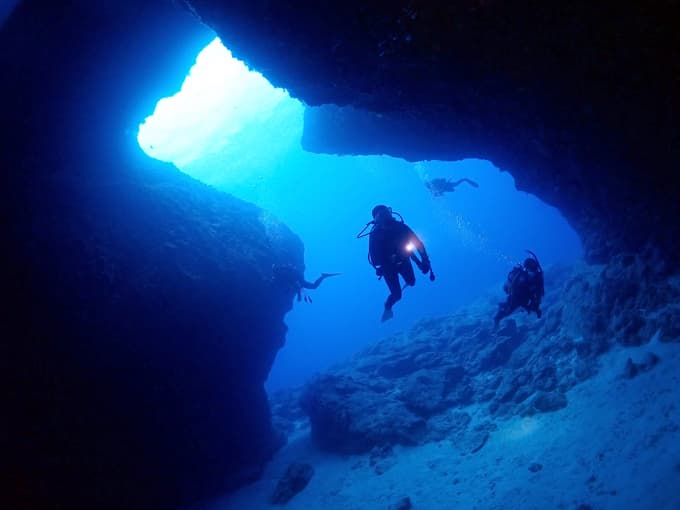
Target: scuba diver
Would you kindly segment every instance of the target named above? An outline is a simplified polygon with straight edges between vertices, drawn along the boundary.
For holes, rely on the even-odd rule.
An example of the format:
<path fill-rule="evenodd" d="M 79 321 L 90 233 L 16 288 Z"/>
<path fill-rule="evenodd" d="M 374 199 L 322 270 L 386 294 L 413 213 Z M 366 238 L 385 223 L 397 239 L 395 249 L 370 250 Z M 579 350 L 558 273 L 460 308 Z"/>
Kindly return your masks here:
<path fill-rule="evenodd" d="M 303 272 L 291 264 L 274 264 L 272 267 L 272 281 L 281 287 L 287 290 L 291 290 L 295 292 L 297 296 L 297 301 L 301 301 L 303 298 L 305 302 L 312 303 L 312 298 L 302 289 L 314 289 L 318 288 L 322 281 L 326 278 L 342 274 L 340 273 L 322 273 L 320 277 L 313 282 L 306 281 L 303 276 Z"/>
<path fill-rule="evenodd" d="M 479 184 L 471 179 L 463 178 L 457 181 L 451 181 L 445 178 L 437 178 L 425 181 L 426 186 L 434 196 L 441 196 L 447 192 L 453 192 L 457 186 L 464 182 L 466 182 L 475 188 L 479 188 Z"/>
<path fill-rule="evenodd" d="M 540 307 L 541 300 L 544 294 L 544 280 L 542 268 L 535 254 L 528 250 L 526 251 L 532 256 L 525 259 L 522 264 L 517 264 L 510 272 L 503 288 L 508 296 L 504 303 L 500 303 L 498 311 L 494 318 L 495 327 L 498 327 L 500 320 L 512 314 L 517 308 L 521 307 L 525 309 L 528 313 L 535 312 L 538 318 L 541 318 L 542 314 Z"/>
<path fill-rule="evenodd" d="M 411 260 L 414 261 L 423 274 L 429 273 L 430 280 L 434 282 L 435 276 L 432 270 L 430 261 L 422 242 L 416 235 L 404 222 L 401 216 L 385 205 L 376 205 L 372 211 L 373 219 L 357 234 L 357 238 L 369 236 L 369 251 L 368 258 L 369 262 L 374 268 L 379 279 L 384 278 L 390 292 L 384 305 L 384 309 L 381 320 L 383 322 L 393 317 L 392 306 L 402 298 L 402 290 L 407 286 L 415 286 L 415 276 Z M 402 289 L 399 279 L 400 274 L 406 283 Z M 416 249 L 420 254 L 420 260 L 416 254 Z"/>

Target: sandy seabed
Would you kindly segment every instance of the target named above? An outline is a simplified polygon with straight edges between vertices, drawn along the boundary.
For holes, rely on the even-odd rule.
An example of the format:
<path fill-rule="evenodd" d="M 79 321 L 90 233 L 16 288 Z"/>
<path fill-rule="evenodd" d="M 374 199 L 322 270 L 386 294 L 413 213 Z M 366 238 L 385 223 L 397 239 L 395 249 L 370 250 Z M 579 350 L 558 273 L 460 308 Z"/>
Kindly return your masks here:
<path fill-rule="evenodd" d="M 635 348 L 617 348 L 599 358 L 601 367 L 597 375 L 570 390 L 567 408 L 547 414 L 497 421 L 498 430 L 494 431 L 485 446 L 476 453 L 462 455 L 452 442 L 446 440 L 417 447 L 395 447 L 392 466 L 380 475 L 370 463 L 368 454 L 340 456 L 319 451 L 312 443 L 307 429 L 294 436 L 268 466 L 261 480 L 231 495 L 202 507 L 206 510 L 252 510 L 277 508 L 267 502 L 284 470 L 293 461 L 310 463 L 316 471 L 309 484 L 284 507 L 290 510 L 387 510 L 405 496 L 409 497 L 415 510 L 486 509 L 629 509 L 680 510 L 680 345 L 654 342 Z M 662 360 L 654 368 L 629 380 L 622 375 L 628 356 L 637 362 L 648 351 L 654 352 Z M 474 417 L 479 411 L 472 406 L 464 410 Z"/>

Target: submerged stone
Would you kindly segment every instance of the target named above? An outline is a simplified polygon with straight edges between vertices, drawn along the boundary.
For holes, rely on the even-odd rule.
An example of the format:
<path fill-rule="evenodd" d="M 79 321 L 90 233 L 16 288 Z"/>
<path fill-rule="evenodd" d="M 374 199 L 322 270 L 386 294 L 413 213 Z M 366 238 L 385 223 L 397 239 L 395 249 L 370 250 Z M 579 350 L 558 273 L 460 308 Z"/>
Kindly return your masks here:
<path fill-rule="evenodd" d="M 274 492 L 270 498 L 270 502 L 274 505 L 284 505 L 305 488 L 314 474 L 314 469 L 310 464 L 306 463 L 294 462 L 289 465 L 279 481 Z"/>

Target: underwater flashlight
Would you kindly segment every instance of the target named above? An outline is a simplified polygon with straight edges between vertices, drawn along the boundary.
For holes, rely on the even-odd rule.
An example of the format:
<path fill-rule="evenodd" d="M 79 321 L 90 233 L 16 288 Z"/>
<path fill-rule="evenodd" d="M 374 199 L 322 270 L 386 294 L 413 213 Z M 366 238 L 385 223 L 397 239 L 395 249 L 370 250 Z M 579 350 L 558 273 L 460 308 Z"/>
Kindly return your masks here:
<path fill-rule="evenodd" d="M 413 251 L 415 247 L 413 243 L 414 242 L 409 242 L 406 246 L 406 250 L 410 252 L 412 252 Z"/>

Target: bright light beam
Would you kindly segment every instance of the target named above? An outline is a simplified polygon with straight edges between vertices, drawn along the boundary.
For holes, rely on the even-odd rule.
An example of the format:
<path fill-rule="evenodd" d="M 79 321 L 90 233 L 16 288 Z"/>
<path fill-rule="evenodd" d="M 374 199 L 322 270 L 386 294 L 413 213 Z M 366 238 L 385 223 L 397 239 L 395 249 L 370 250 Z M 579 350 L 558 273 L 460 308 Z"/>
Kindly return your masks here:
<path fill-rule="evenodd" d="M 141 148 L 151 157 L 174 164 L 181 168 L 207 155 L 220 152 L 245 128 L 255 123 L 261 125 L 265 124 L 279 104 L 284 100 L 293 101 L 285 90 L 274 88 L 261 74 L 249 70 L 244 63 L 234 58 L 217 37 L 197 57 L 196 64 L 192 67 L 179 92 L 171 97 L 161 99 L 152 115 L 146 118 L 139 128 L 138 141 Z"/>

